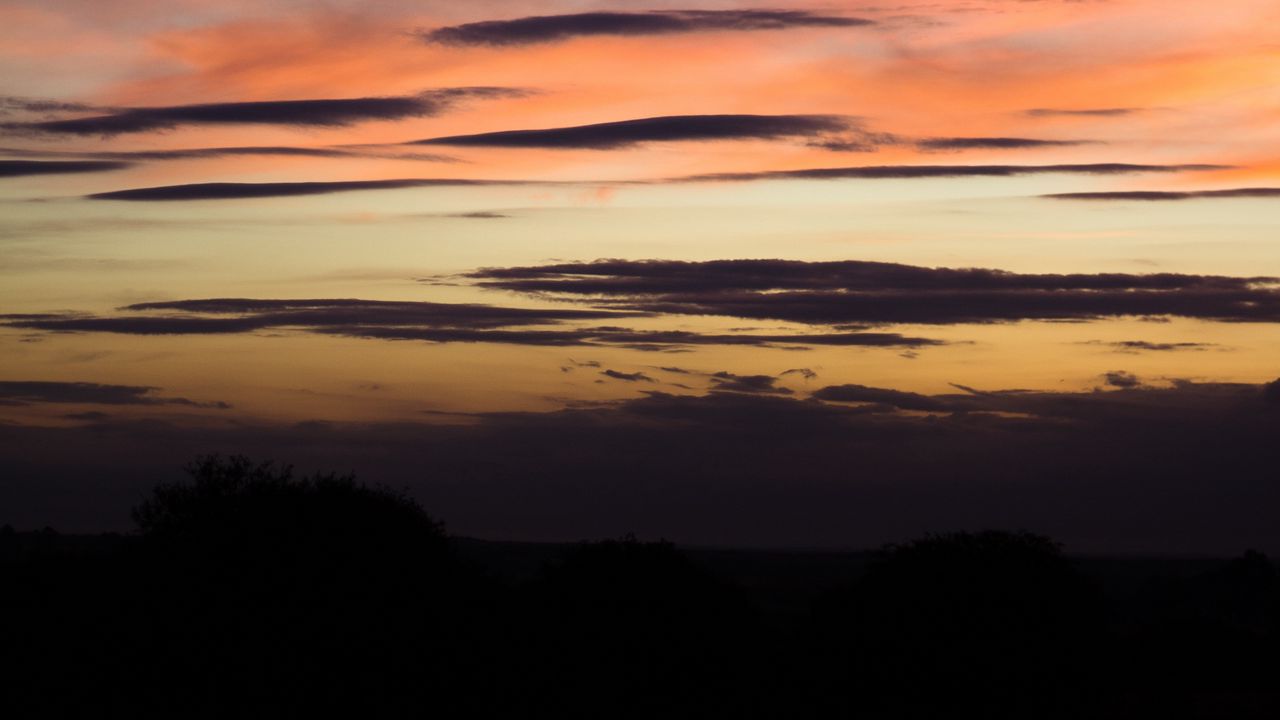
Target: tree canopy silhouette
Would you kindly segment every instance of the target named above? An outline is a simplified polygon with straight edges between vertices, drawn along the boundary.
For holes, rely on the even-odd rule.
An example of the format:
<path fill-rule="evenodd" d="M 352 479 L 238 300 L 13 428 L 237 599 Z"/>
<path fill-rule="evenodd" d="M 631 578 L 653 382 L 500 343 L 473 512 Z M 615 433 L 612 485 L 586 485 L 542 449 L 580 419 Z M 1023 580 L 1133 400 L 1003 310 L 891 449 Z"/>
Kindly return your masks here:
<path fill-rule="evenodd" d="M 816 629 L 836 685 L 864 689 L 863 703 L 874 697 L 927 713 L 942 707 L 981 710 L 987 717 L 1062 710 L 1077 700 L 1079 675 L 1087 670 L 1085 656 L 1091 635 L 1098 627 L 1097 602 L 1089 586 L 1050 539 L 1028 533 L 987 532 L 939 534 L 882 549 L 855 586 L 831 596 L 818 608 Z"/>
<path fill-rule="evenodd" d="M 151 496 L 133 509 L 132 517 L 145 539 L 189 551 L 249 551 L 262 555 L 301 550 L 327 555 L 330 563 L 337 557 L 373 552 L 443 552 L 446 543 L 442 525 L 430 518 L 417 503 L 401 492 L 358 484 L 353 475 L 319 474 L 298 478 L 290 466 L 277 466 L 270 462 L 256 463 L 242 456 L 202 456 L 186 468 L 192 482 L 161 484 L 154 489 Z"/>
<path fill-rule="evenodd" d="M 132 513 L 142 535 L 136 568 L 148 619 L 140 625 L 148 635 L 143 644 L 167 659 L 152 670 L 168 680 L 167 710 L 189 712 L 194 707 L 223 712 L 261 712 L 274 707 L 379 707 L 380 703 L 406 704 L 426 693 L 441 693 L 433 703 L 442 705 L 450 673 L 461 671 L 475 584 L 452 557 L 442 527 L 403 493 L 361 485 L 351 476 L 326 474 L 296 477 L 290 467 L 210 455 L 188 466 L 191 482 L 161 484 Z M 212 697 L 191 698 L 192 690 L 207 688 L 205 682 L 224 688 Z"/>

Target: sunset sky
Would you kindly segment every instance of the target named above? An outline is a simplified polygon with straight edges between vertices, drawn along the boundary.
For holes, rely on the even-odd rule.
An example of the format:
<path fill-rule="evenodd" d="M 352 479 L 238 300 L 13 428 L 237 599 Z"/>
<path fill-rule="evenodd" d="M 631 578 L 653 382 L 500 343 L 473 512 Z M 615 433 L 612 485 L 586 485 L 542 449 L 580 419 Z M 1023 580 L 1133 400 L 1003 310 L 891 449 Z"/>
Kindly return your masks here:
<path fill-rule="evenodd" d="M 241 452 L 407 487 L 460 532 L 496 538 L 559 540 L 634 532 L 711 545 L 862 546 L 933 530 L 1002 525 L 1045 531 L 1087 550 L 1205 552 L 1249 546 L 1279 548 L 1280 322 L 1280 7 L 1274 0 L 901 0 L 884 3 L 401 1 L 0 0 L 0 416 L 1 522 L 84 530 L 122 527 L 139 492 L 201 452 Z"/>

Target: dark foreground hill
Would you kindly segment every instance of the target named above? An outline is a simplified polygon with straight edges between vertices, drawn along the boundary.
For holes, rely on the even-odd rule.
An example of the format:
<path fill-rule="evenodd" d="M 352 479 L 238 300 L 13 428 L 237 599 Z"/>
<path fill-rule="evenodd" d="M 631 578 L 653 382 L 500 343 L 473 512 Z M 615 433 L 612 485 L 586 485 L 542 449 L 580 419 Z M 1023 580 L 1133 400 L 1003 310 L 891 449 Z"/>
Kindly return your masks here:
<path fill-rule="evenodd" d="M 130 535 L 68 536 L 50 532 L 0 532 L 0 630 L 5 664 L 3 703 L 14 717 L 292 717 L 323 712 L 375 717 L 707 718 L 712 717 L 1126 717 L 1136 713 L 1205 718 L 1279 716 L 1280 583 L 1274 563 L 1256 552 L 1220 559 L 1070 557 L 1047 538 L 1019 532 L 948 533 L 870 552 L 780 551 L 686 548 L 629 538 L 563 545 L 492 542 L 447 536 L 442 527 L 407 497 L 335 476 L 299 478 L 273 466 L 213 458 L 193 465 L 193 482 L 163 486 L 134 511 L 138 530 Z"/>

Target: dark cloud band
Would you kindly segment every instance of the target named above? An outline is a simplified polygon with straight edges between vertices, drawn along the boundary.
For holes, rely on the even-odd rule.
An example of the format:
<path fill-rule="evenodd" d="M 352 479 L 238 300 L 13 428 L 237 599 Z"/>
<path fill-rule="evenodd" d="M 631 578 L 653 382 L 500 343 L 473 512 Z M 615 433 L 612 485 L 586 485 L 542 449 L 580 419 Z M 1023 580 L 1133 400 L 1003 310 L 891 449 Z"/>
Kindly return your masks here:
<path fill-rule="evenodd" d="M 756 346 L 789 349 L 819 345 L 853 347 L 919 347 L 943 344 L 939 341 L 881 332 L 840 332 L 805 334 L 700 333 L 685 331 L 636 330 L 612 325 L 584 327 L 566 325 L 576 321 L 621 320 L 650 314 L 646 312 L 565 308 L 509 308 L 486 305 L 354 300 L 356 299 L 302 300 L 209 299 L 136 304 L 121 309 L 131 314 L 103 316 L 45 314 L 0 316 L 0 323 L 12 327 L 50 332 L 102 332 L 139 335 L 232 334 L 278 328 L 349 337 L 441 343 L 496 343 L 535 346 L 569 347 L 611 346 L 643 351 L 668 351 L 704 345 Z M 549 329 L 529 326 L 558 326 Z"/>
<path fill-rule="evenodd" d="M 419 33 L 425 41 L 439 44 L 469 46 L 513 46 L 562 41 L 578 37 L 601 36 L 646 36 L 718 31 L 756 31 L 822 27 L 851 27 L 871 25 L 872 21 L 860 18 L 825 15 L 799 10 L 672 10 L 644 12 L 598 12 L 526 17 L 507 20 L 485 21 L 439 28 Z"/>
<path fill-rule="evenodd" d="M 1025 115 L 1032 117 L 1120 117 L 1140 112 L 1141 108 L 1116 107 L 1114 108 L 1085 108 L 1081 109 L 1059 108 L 1035 108 L 1024 111 Z"/>
<path fill-rule="evenodd" d="M 100 172 L 124 169 L 130 166 L 130 163 L 118 161 L 94 161 L 90 160 L 70 161 L 14 160 L 0 160 L 0 177 L 16 177 L 55 174 L 66 174 Z"/>
<path fill-rule="evenodd" d="M 693 175 L 656 181 L 665 183 L 726 181 L 876 179 L 915 179 L 971 177 L 1016 177 L 1026 175 L 1055 174 L 1117 175 L 1135 173 L 1167 173 L 1226 169 L 1226 166 L 1189 164 L 1179 165 L 1148 165 L 1108 163 L 1075 165 L 1017 165 L 869 166 Z M 442 178 L 410 178 L 403 179 L 312 182 L 246 183 L 200 183 L 121 190 L 91 194 L 89 198 L 99 200 L 158 201 L 239 199 L 327 194 L 363 190 L 380 190 L 422 187 L 446 187 L 492 185 L 531 185 L 600 184 L 583 181 L 578 183 L 530 180 L 497 180 Z M 643 184 L 647 181 L 612 182 L 608 185 Z"/>
<path fill-rule="evenodd" d="M 906 145 L 925 151 L 1002 150 L 1073 146 L 1092 142 L 1083 140 L 1054 140 L 1016 137 L 937 137 L 912 140 L 895 134 L 868 130 L 855 118 L 837 115 L 814 115 L 707 114 L 652 117 L 565 127 L 510 130 L 424 139 L 411 144 L 486 147 L 565 149 L 616 149 L 649 142 L 806 138 L 808 145 L 841 152 L 867 152 L 891 145 Z"/>
<path fill-rule="evenodd" d="M 591 263 L 568 263 L 539 266 L 483 269 L 468 275 L 482 287 L 535 294 L 621 309 L 667 314 L 708 315 L 785 320 L 815 324 L 976 323 L 1023 320 L 1086 320 L 1125 316 L 1173 316 L 1225 321 L 1280 322 L 1280 278 L 1170 274 L 1023 274 L 980 268 L 933 268 L 861 261 L 815 262 L 776 260 L 732 260 L 701 262 L 605 260 Z"/>
<path fill-rule="evenodd" d="M 87 112 L 100 109 L 84 103 L 72 102 L 49 99 L 9 96 L 0 96 L 0 114 L 8 114 L 12 112 L 37 113 L 76 112 Z"/>
<path fill-rule="evenodd" d="M 527 93 L 521 89 L 494 87 L 460 87 L 434 90 L 415 95 L 405 96 L 214 103 L 153 107 L 126 108 L 107 114 L 88 117 L 4 124 L 7 131 L 51 135 L 111 135 L 166 130 L 190 125 L 264 124 L 288 126 L 336 127 L 368 121 L 401 119 L 437 115 L 462 100 L 519 96 Z"/>
<path fill-rule="evenodd" d="M 114 385 L 82 382 L 33 381 L 0 381 L 0 405 L 33 405 L 51 403 L 68 404 L 123 405 L 178 405 L 224 409 L 231 407 L 225 403 L 200 403 L 184 398 L 163 397 L 154 394 L 159 388 L 147 386 Z"/>
<path fill-rule="evenodd" d="M 1241 188 L 1218 190 L 1188 191 L 1125 191 L 1061 193 L 1045 195 L 1043 197 L 1064 200 L 1100 201 L 1143 201 L 1148 202 L 1193 200 L 1200 199 L 1261 198 L 1280 198 L 1280 188 Z"/>
<path fill-rule="evenodd" d="M 1123 341 L 1089 341 L 1081 344 L 1107 347 L 1117 352 L 1128 353 L 1155 352 L 1201 351 L 1219 347 L 1211 343 L 1189 342 L 1157 342 L 1138 340 L 1125 340 Z"/>
<path fill-rule="evenodd" d="M 328 334 L 388 340 L 415 340 L 438 343 L 465 342 L 480 342 L 553 347 L 614 347 L 647 352 L 663 352 L 710 345 L 776 348 L 781 349 L 806 349 L 811 346 L 868 347 L 918 347 L 942 345 L 942 341 L 893 333 L 871 332 L 838 332 L 818 334 L 711 334 L 682 331 L 645 331 L 614 327 L 553 330 L 518 330 L 420 327 L 340 326 L 316 330 Z"/>
<path fill-rule="evenodd" d="M 0 147 L 0 154 L 21 157 L 44 158 L 75 158 L 81 161 L 113 161 L 122 162 L 145 161 L 200 160 L 247 156 L 329 158 L 367 157 L 444 162 L 455 161 L 451 156 L 414 152 L 396 152 L 377 149 L 383 146 L 342 146 L 320 147 L 285 146 L 230 146 L 224 147 L 190 148 L 165 150 L 105 151 L 54 151 L 7 147 Z"/>
<path fill-rule="evenodd" d="M 824 115 L 688 115 L 655 117 L 567 127 L 515 130 L 434 138 L 419 141 L 415 144 L 486 147 L 613 149 L 648 142 L 772 139 L 788 137 L 807 137 L 841 131 L 849 127 L 850 120 L 838 116 Z"/>
<path fill-rule="evenodd" d="M 795 170 L 762 171 L 733 173 L 715 173 L 687 176 L 676 179 L 684 181 L 746 181 L 769 180 L 906 179 L 973 177 L 1013 177 L 1050 174 L 1117 175 L 1140 173 L 1167 173 L 1229 169 L 1228 166 L 1201 164 L 1156 165 L 1121 163 L 1094 163 L 1090 164 L 1015 165 L 903 165 L 815 168 Z"/>
<path fill-rule="evenodd" d="M 919 140 L 914 144 L 920 149 L 928 151 L 953 151 L 983 149 L 1006 150 L 1077 146 L 1094 142 L 1086 140 L 1055 140 L 1015 137 L 939 137 Z"/>
<path fill-rule="evenodd" d="M 454 187 L 491 184 L 486 181 L 458 179 L 389 179 L 377 180 L 319 182 L 239 183 L 201 183 L 112 191 L 92 194 L 86 197 L 97 200 L 148 201 L 178 201 L 244 199 L 317 195 L 366 190 L 389 190 L 422 187 Z"/>

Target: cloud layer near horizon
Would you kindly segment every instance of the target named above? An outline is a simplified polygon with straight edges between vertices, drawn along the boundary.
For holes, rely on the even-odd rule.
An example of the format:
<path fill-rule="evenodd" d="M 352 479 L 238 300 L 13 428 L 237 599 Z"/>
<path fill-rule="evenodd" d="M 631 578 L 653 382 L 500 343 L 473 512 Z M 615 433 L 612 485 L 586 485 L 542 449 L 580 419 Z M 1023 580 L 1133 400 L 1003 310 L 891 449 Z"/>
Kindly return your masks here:
<path fill-rule="evenodd" d="M 1009 522 L 1051 534 L 1078 551 L 1136 552 L 1239 551 L 1241 546 L 1278 547 L 1280 539 L 1269 510 L 1280 500 L 1280 485 L 1264 480 L 1280 460 L 1279 393 L 1258 384 L 1190 383 L 1083 393 L 972 390 L 939 396 L 854 385 L 832 386 L 814 393 L 830 402 L 767 392 L 769 383 L 724 372 L 723 382 L 762 385 L 766 391 L 677 395 L 650 391 L 636 398 L 550 412 L 473 414 L 457 420 L 465 424 L 308 422 L 290 426 L 248 420 L 190 428 L 175 421 L 88 417 L 77 427 L 0 426 L 7 482 L 0 485 L 0 504 L 22 511 L 9 521 L 101 530 L 105 510 L 114 510 L 122 524 L 137 495 L 199 453 L 222 447 L 320 470 L 359 467 L 362 480 L 406 487 L 457 532 L 495 539 L 564 540 L 615 535 L 629 531 L 692 543 L 866 547 L 936 528 L 1004 527 Z M 75 484 L 89 471 L 96 481 L 90 488 Z"/>

